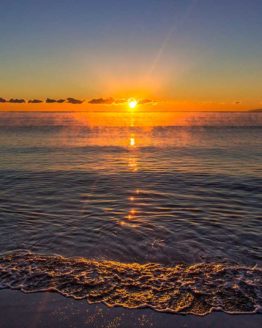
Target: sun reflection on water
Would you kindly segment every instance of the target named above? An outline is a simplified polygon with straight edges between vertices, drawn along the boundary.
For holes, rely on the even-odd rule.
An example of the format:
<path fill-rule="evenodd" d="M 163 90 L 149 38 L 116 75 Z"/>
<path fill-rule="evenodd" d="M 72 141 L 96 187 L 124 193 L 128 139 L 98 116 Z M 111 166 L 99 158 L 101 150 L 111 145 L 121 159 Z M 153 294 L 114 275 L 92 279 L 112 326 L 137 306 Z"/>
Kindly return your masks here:
<path fill-rule="evenodd" d="M 128 162 L 128 166 L 130 170 L 130 171 L 135 172 L 139 171 L 138 170 L 138 168 L 137 159 L 134 157 L 129 157 Z"/>

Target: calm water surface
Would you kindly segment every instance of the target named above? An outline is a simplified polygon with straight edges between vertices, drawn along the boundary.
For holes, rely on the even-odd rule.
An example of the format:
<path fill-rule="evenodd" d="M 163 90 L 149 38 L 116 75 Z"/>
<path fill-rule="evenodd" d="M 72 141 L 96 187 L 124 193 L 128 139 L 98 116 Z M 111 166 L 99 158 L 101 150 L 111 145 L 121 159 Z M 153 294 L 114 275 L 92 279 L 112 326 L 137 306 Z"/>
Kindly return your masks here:
<path fill-rule="evenodd" d="M 112 260 L 122 264 L 136 262 L 140 264 L 156 263 L 166 268 L 181 264 L 189 266 L 198 263 L 229 263 L 250 268 L 262 265 L 262 113 L 165 113 L 141 114 L 69 113 L 0 113 L 0 245 L 1 253 L 19 250 L 30 250 L 32 254 L 59 255 L 66 257 L 82 257 L 101 261 Z M 254 304 L 261 302 L 260 295 L 255 298 Z M 261 270 L 256 279 L 261 279 Z M 261 285 L 258 291 L 262 293 Z"/>

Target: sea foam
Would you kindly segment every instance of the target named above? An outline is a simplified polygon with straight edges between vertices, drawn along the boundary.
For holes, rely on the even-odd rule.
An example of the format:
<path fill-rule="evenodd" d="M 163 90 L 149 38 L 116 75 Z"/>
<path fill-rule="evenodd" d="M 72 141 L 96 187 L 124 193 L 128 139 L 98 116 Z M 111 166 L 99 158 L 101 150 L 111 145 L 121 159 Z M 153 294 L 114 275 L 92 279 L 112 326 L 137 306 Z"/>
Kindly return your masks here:
<path fill-rule="evenodd" d="M 43 291 L 57 292 L 65 296 L 77 299 L 86 299 L 90 303 L 97 303 L 101 302 L 111 307 L 120 306 L 131 308 L 149 307 L 157 311 L 187 314 L 204 315 L 216 310 L 232 313 L 250 313 L 261 312 L 262 304 L 262 267 L 248 267 L 234 264 L 216 263 L 200 263 L 192 265 L 179 264 L 173 267 L 168 267 L 153 263 L 142 264 L 134 263 L 130 264 L 112 261 L 98 261 L 93 259 L 79 258 L 68 258 L 57 255 L 47 255 L 35 254 L 28 251 L 16 251 L 3 254 L 0 258 L 0 288 L 6 288 L 17 289 L 27 293 Z"/>

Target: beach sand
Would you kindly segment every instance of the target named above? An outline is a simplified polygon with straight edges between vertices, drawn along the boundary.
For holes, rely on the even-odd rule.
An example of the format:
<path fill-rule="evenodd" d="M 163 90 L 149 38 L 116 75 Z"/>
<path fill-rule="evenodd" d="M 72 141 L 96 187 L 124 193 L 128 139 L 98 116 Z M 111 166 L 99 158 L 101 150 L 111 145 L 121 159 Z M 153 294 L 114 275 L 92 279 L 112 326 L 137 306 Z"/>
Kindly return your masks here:
<path fill-rule="evenodd" d="M 230 328 L 255 328 L 262 327 L 262 314 L 246 315 L 231 315 L 218 312 L 202 317 L 190 315 L 177 315 L 157 312 L 149 309 L 127 309 L 119 307 L 115 308 L 109 308 L 102 304 L 89 305 L 85 300 L 78 301 L 73 299 L 64 297 L 58 294 L 45 292 L 46 293 L 39 293 L 25 294 L 19 291 L 9 290 L 0 290 L 0 328 L 42 328 L 53 327 L 57 328 L 61 327 L 66 328 L 80 327 L 109 328 L 141 327 L 180 328 L 198 328 L 202 327 L 219 328 L 223 327 Z"/>

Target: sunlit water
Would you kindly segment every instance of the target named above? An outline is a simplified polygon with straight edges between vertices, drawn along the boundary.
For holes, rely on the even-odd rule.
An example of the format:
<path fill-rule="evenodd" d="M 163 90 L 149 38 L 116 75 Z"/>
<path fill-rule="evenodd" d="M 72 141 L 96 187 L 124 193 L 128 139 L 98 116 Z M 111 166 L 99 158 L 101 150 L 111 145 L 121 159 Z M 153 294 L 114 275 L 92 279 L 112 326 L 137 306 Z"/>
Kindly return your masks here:
<path fill-rule="evenodd" d="M 262 301 L 261 273 L 262 251 L 262 113 L 122 113 L 0 113 L 0 253 L 12 252 L 8 260 L 4 256 L 0 262 L 2 287 L 22 288 L 29 291 L 54 288 L 63 294 L 95 301 L 103 301 L 109 305 L 120 305 L 132 307 L 147 305 L 162 311 L 204 314 L 217 307 L 229 312 L 253 312 L 261 307 Z M 59 254 L 65 257 L 82 257 L 88 259 L 87 269 L 81 274 L 92 271 L 92 279 L 97 279 L 96 284 L 105 286 L 102 292 L 95 287 L 97 300 L 89 293 L 90 275 L 86 277 L 84 290 L 75 287 L 75 282 L 64 290 L 53 277 L 28 280 L 32 267 L 43 272 L 42 262 L 37 254 L 45 254 L 43 259 L 60 273 L 70 272 L 67 282 L 79 277 L 79 269 L 72 273 L 72 266 L 78 268 L 77 260 L 67 259 L 71 269 L 65 268 L 63 259 L 51 255 Z M 223 291 L 224 298 L 212 289 L 212 284 Z M 158 267 L 146 268 L 142 265 L 155 262 Z M 114 261 L 109 272 L 104 261 Z M 28 270 L 19 277 L 12 275 L 14 269 L 20 273 Z M 216 297 L 206 297 L 208 287 Z M 139 266 L 130 268 L 124 264 L 134 262 Z M 156 272 L 161 272 L 162 282 L 157 285 L 158 277 Z M 117 283 L 112 277 L 112 271 L 120 277 Z M 190 286 L 187 269 L 193 273 Z M 162 278 L 167 285 L 164 297 Z M 122 283 L 122 290 L 111 287 Z M 174 304 L 175 290 L 171 286 L 176 286 L 177 296 Z M 142 297 L 140 303 L 136 301 L 138 293 Z M 202 298 L 197 298 L 196 285 Z M 169 279 L 177 275 L 176 283 Z M 125 281 L 127 272 L 131 281 Z M 151 277 L 148 282 L 141 277 Z M 16 250 L 31 250 L 31 253 Z M 205 284 L 210 277 L 210 286 Z M 206 277 L 202 282 L 201 273 Z M 229 298 L 235 301 L 226 303 Z M 130 286 L 123 292 L 129 282 Z"/>

